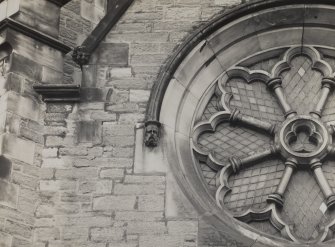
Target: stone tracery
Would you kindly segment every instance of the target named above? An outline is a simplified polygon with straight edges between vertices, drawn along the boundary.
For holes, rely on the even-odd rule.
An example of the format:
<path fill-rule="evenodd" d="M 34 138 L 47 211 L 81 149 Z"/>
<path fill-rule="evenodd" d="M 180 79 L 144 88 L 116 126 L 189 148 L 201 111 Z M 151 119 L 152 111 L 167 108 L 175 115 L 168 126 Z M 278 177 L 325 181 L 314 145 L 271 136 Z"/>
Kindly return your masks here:
<path fill-rule="evenodd" d="M 268 206 L 260 210 L 249 209 L 245 212 L 235 213 L 234 217 L 245 222 L 269 220 L 274 227 L 281 232 L 282 236 L 295 242 L 306 242 L 298 237 L 289 225 L 284 222 L 280 214 L 280 209 L 285 202 L 283 196 L 294 171 L 307 168 L 312 170 L 326 200 L 326 204 L 330 209 L 335 203 L 335 196 L 322 170 L 323 162 L 332 155 L 334 148 L 332 143 L 333 127 L 324 123 L 321 119 L 323 109 L 334 86 L 333 71 L 330 65 L 322 59 L 320 53 L 313 47 L 308 46 L 304 47 L 293 47 L 287 50 L 282 60 L 275 64 L 270 73 L 263 70 L 252 70 L 239 66 L 234 67 L 226 72 L 218 81 L 216 93 L 218 104 L 219 112 L 213 114 L 208 121 L 199 122 L 194 128 L 193 137 L 193 149 L 198 158 L 214 170 L 218 171 L 216 178 L 218 188 L 216 194 L 217 205 L 224 208 L 224 199 L 230 190 L 228 181 L 230 176 L 246 168 L 268 159 L 275 157 L 280 158 L 285 161 L 285 169 L 276 190 L 267 197 Z M 198 144 L 199 137 L 207 132 L 215 132 L 217 126 L 223 122 L 256 130 L 271 137 L 273 141 L 268 147 L 247 157 L 230 157 L 227 163 L 217 159 L 213 152 L 205 151 Z M 261 81 L 266 84 L 277 100 L 284 113 L 285 119 L 282 123 L 278 125 L 243 114 L 238 109 L 231 109 L 230 104 L 231 94 L 226 92 L 225 87 L 228 80 L 237 77 L 242 78 L 249 84 L 255 81 Z M 293 58 L 302 54 L 312 59 L 312 68 L 320 72 L 323 76 L 320 97 L 315 106 L 311 109 L 309 115 L 299 114 L 288 102 L 282 87 L 282 80 L 280 76 L 283 71 L 290 69 L 290 64 Z M 329 239 L 334 222 L 326 225 L 314 242 L 322 242 Z"/>

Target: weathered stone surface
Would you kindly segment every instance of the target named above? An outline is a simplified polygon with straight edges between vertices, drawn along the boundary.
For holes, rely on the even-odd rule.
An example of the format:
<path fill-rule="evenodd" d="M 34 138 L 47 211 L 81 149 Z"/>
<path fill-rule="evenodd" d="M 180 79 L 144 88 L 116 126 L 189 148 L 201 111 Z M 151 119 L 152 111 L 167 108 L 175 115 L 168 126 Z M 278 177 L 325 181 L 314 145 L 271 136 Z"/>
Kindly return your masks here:
<path fill-rule="evenodd" d="M 239 246 L 239 243 L 233 240 L 227 236 L 225 236 L 214 228 L 214 227 L 203 221 L 199 221 L 199 227 L 198 240 L 200 245 L 208 246 L 212 245 L 223 246 L 227 245 L 227 246 L 231 245 L 232 246 Z"/>
<path fill-rule="evenodd" d="M 91 196 L 83 195 L 79 195 L 74 192 L 63 192 L 61 196 L 61 202 L 79 202 L 83 203 L 90 202 L 91 200 Z"/>
<path fill-rule="evenodd" d="M 60 232 L 58 228 L 50 227 L 46 228 L 39 228 L 35 229 L 34 233 L 34 237 L 38 240 L 41 241 L 55 240 L 59 240 L 60 238 Z"/>
<path fill-rule="evenodd" d="M 36 189 L 36 188 L 38 184 L 38 178 L 33 176 L 27 175 L 27 174 L 14 171 L 13 171 L 12 175 L 12 179 L 14 183 L 19 184 L 24 187 L 27 187 L 31 189 Z"/>
<path fill-rule="evenodd" d="M 101 122 L 97 121 L 90 121 L 88 122 L 80 122 L 79 129 L 79 135 L 78 140 L 79 142 L 83 142 L 100 143 L 101 141 Z"/>
<path fill-rule="evenodd" d="M 42 77 L 42 66 L 34 61 L 14 53 L 13 52 L 12 59 L 11 71 L 20 75 L 33 79 L 40 81 Z"/>
<path fill-rule="evenodd" d="M 0 232 L 0 246 L 2 247 L 6 247 L 11 246 L 12 240 L 12 236 L 10 234 L 2 232 L 1 230 Z"/>
<path fill-rule="evenodd" d="M 19 236 L 28 239 L 32 236 L 32 231 L 33 227 L 31 226 L 16 222 L 9 220 L 7 220 L 5 226 L 5 231 L 15 236 Z"/>
<path fill-rule="evenodd" d="M 38 62 L 37 66 L 41 66 L 43 65 L 61 72 L 63 69 L 63 54 L 61 51 L 57 50 L 46 44 L 40 42 L 34 39 L 15 30 L 9 29 L 6 35 L 7 40 L 11 43 L 17 55 L 16 57 L 20 56 L 18 61 L 20 66 L 26 67 L 25 71 L 27 72 L 26 74 L 30 80 L 38 79 L 35 77 L 31 78 L 30 75 L 35 75 L 34 73 L 29 75 L 29 66 L 23 61 L 28 61 L 28 65 L 31 61 Z M 15 71 L 17 71 L 20 75 L 20 67 L 16 67 Z M 38 72 L 38 74 L 35 74 L 40 76 L 40 69 L 32 71 Z M 24 59 L 21 58 L 24 57 Z"/>
<path fill-rule="evenodd" d="M 58 33 L 58 27 L 59 23 L 58 18 L 60 12 L 60 8 L 50 2 L 44 2 L 43 0 L 39 0 L 32 2 L 25 0 L 20 2 L 20 14 L 17 16 L 15 16 L 15 19 L 42 32 L 52 36 L 57 37 Z"/>
<path fill-rule="evenodd" d="M 66 240 L 84 241 L 88 240 L 89 236 L 89 228 L 87 227 L 64 227 L 63 235 L 63 239 Z"/>
<path fill-rule="evenodd" d="M 150 92 L 151 91 L 145 90 L 130 90 L 130 102 L 147 102 L 149 100 Z"/>
<path fill-rule="evenodd" d="M 2 96 L 0 102 L 1 103 L 0 112 L 3 112 L 8 111 L 16 114 L 24 118 L 34 120 L 34 121 L 38 121 L 39 117 L 39 106 L 36 102 L 29 98 L 25 97 L 23 97 L 17 94 L 12 92 L 9 92 Z"/>
<path fill-rule="evenodd" d="M 18 186 L 14 184 L 4 181 L 0 180 L 0 184 L 1 188 L 0 193 L 0 204 L 14 208 L 18 207 L 17 206 L 18 196 Z"/>
<path fill-rule="evenodd" d="M 119 211 L 126 210 L 133 210 L 135 206 L 136 198 L 136 196 L 105 196 L 103 197 L 98 197 L 93 199 L 93 210 L 103 210 L 107 211 L 111 209 L 116 210 L 121 210 Z"/>
<path fill-rule="evenodd" d="M 89 101 L 87 102 L 94 101 L 105 101 L 106 97 L 107 97 L 108 91 L 104 90 L 105 89 L 96 88 L 92 87 L 94 88 L 82 88 L 81 91 L 80 95 L 81 101 Z"/>
<path fill-rule="evenodd" d="M 169 221 L 167 224 L 167 226 L 169 234 L 179 235 L 190 234 L 196 234 L 198 230 L 198 221 L 196 220 L 194 221 Z"/>
<path fill-rule="evenodd" d="M 62 155 L 81 156 L 84 156 L 88 154 L 88 152 L 86 148 L 84 147 L 71 147 L 69 148 L 60 148 L 59 150 L 59 154 Z"/>
<path fill-rule="evenodd" d="M 100 6 L 102 5 L 96 5 L 86 1 L 81 1 L 81 7 L 80 5 L 81 15 L 82 17 L 94 23 L 98 23 L 102 18 L 104 15 L 104 9 Z"/>
<path fill-rule="evenodd" d="M 152 186 L 151 184 L 116 184 L 114 189 L 114 193 L 116 194 L 123 195 L 142 195 L 159 194 L 163 194 L 165 189 L 165 185 L 161 184 L 157 184 L 156 186 Z"/>
<path fill-rule="evenodd" d="M 12 162 L 4 156 L 0 156 L 0 178 L 4 180 L 8 180 L 9 177 L 11 172 L 12 166 Z"/>
<path fill-rule="evenodd" d="M 194 208 L 190 202 L 185 196 L 184 194 L 178 186 L 173 174 L 169 173 L 167 176 L 166 195 L 166 202 L 165 200 L 166 206 L 165 213 L 167 217 L 171 218 L 186 219 L 191 219 L 191 218 L 195 219 L 197 218 L 197 214 Z"/>
<path fill-rule="evenodd" d="M 97 64 L 103 65 L 101 64 L 103 64 L 111 66 L 127 66 L 128 64 L 129 45 L 125 43 L 107 43 L 105 44 L 100 44 L 100 45 L 97 51 L 96 58 L 95 57 Z"/>
<path fill-rule="evenodd" d="M 166 235 L 168 234 L 165 234 L 161 235 L 144 235 L 140 237 L 139 246 L 142 247 L 153 247 L 158 246 L 167 247 L 184 246 L 183 243 L 183 239 L 177 238 L 175 237 L 177 236 Z"/>
<path fill-rule="evenodd" d="M 79 217 L 77 215 L 71 216 L 57 216 L 56 219 L 56 224 L 62 226 L 70 226 L 77 227 L 81 225 L 85 225 L 87 227 L 101 227 L 112 226 L 112 220 L 111 216 L 102 215 L 98 215 L 92 214 L 91 216 L 89 213 L 87 217 L 87 215 Z"/>
<path fill-rule="evenodd" d="M 164 234 L 167 230 L 167 229 L 164 222 L 130 222 L 127 227 L 127 233 L 130 234 L 140 234 L 144 235 L 149 234 L 149 235 L 154 234 Z"/>
<path fill-rule="evenodd" d="M 112 43 L 123 42 L 139 43 L 143 43 L 162 42 L 167 42 L 169 37 L 168 33 L 161 32 L 157 32 L 155 33 L 139 33 L 119 34 L 109 34 L 106 38 L 106 42 Z"/>
<path fill-rule="evenodd" d="M 19 238 L 13 238 L 12 246 L 23 247 L 30 247 L 32 245 L 32 241 L 31 240 L 27 240 Z"/>
<path fill-rule="evenodd" d="M 119 241 L 123 239 L 124 233 L 124 229 L 122 228 L 93 228 L 90 233 L 93 241 Z"/>
<path fill-rule="evenodd" d="M 119 121 L 120 123 L 125 124 L 134 124 L 139 122 L 143 122 L 145 118 L 145 115 L 142 113 L 123 113 L 125 114 L 120 114 Z"/>
<path fill-rule="evenodd" d="M 108 169 L 102 169 L 100 172 L 100 177 L 103 178 L 120 179 L 122 179 L 124 177 L 124 173 L 125 173 L 124 169 L 114 168 L 116 169 L 110 169 L 106 168 Z"/>
<path fill-rule="evenodd" d="M 120 125 L 118 124 L 105 122 L 103 125 L 104 135 L 110 135 L 111 137 L 120 136 L 132 136 L 134 133 L 134 126 L 129 124 L 130 125 L 123 125 L 125 124 Z"/>
<path fill-rule="evenodd" d="M 41 75 L 41 80 L 43 83 L 54 84 L 60 84 L 63 78 L 63 74 L 60 72 L 53 69 L 51 69 L 43 65 Z"/>
<path fill-rule="evenodd" d="M 98 177 L 98 168 L 94 167 L 80 167 L 82 168 L 63 169 L 57 169 L 55 173 L 56 180 L 57 179 L 94 179 Z"/>
<path fill-rule="evenodd" d="M 43 148 L 42 155 L 43 157 L 48 158 L 53 158 L 57 157 L 58 153 L 58 148 L 45 148 L 44 150 Z"/>
<path fill-rule="evenodd" d="M 9 156 L 32 165 L 34 161 L 35 146 L 35 143 L 33 142 L 18 138 L 14 135 L 8 134 L 2 134 L 0 137 L 0 143 L 1 153 Z M 25 153 L 21 152 L 21 150 L 25 150 Z"/>
<path fill-rule="evenodd" d="M 138 198 L 138 209 L 141 211 L 163 211 L 164 209 L 164 197 L 160 195 L 140 195 Z"/>
<path fill-rule="evenodd" d="M 63 159 L 59 158 L 47 158 L 43 159 L 42 169 L 43 168 L 56 168 L 60 169 L 68 167 L 67 166 L 64 161 Z"/>
<path fill-rule="evenodd" d="M 115 218 L 116 220 L 127 221 L 141 221 L 139 222 L 146 221 L 159 221 L 163 220 L 164 217 L 162 212 L 139 212 L 133 211 L 135 212 L 127 211 L 119 211 L 115 213 Z"/>
<path fill-rule="evenodd" d="M 76 188 L 76 182 L 74 181 L 70 181 L 52 180 L 43 180 L 41 181 L 40 182 L 40 191 L 52 191 L 67 190 L 74 191 Z"/>
<path fill-rule="evenodd" d="M 119 78 L 128 78 L 132 76 L 132 72 L 131 68 L 127 67 L 125 68 L 111 68 L 107 73 L 107 78 L 112 78 L 110 79 Z"/>

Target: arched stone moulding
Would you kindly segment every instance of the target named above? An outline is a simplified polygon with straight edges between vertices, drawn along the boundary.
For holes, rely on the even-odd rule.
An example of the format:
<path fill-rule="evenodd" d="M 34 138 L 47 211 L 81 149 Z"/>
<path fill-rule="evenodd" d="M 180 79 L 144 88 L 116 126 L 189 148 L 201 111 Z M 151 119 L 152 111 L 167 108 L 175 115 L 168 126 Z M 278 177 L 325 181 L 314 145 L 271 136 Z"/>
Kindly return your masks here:
<path fill-rule="evenodd" d="M 196 161 L 192 153 L 192 129 L 197 120 L 197 113 L 209 99 L 210 95 L 214 92 L 217 79 L 225 72 L 247 58 L 252 58 L 255 54 L 270 50 L 282 49 L 287 50 L 292 47 L 306 46 L 321 47 L 325 51 L 333 52 L 331 48 L 335 35 L 332 24 L 335 23 L 335 9 L 331 1 L 294 1 L 256 1 L 251 4 L 240 7 L 227 14 L 218 17 L 197 32 L 185 42 L 162 71 L 153 89 L 147 111 L 147 120 L 158 120 L 162 125 L 163 148 L 172 170 L 179 185 L 198 211 L 201 218 L 205 219 L 219 230 L 233 238 L 240 244 L 248 246 L 309 246 L 309 244 L 297 244 L 262 233 L 236 220 L 229 214 L 217 206 L 215 199 L 211 196 L 205 183 L 201 178 L 200 172 L 196 165 Z M 320 59 L 316 56 L 313 60 L 315 65 L 326 74 L 327 66 L 317 63 Z M 334 242 L 330 241 L 322 244 L 322 246 L 334 246 Z M 285 64 L 279 70 L 285 69 Z M 319 246 L 318 243 L 311 246 Z"/>

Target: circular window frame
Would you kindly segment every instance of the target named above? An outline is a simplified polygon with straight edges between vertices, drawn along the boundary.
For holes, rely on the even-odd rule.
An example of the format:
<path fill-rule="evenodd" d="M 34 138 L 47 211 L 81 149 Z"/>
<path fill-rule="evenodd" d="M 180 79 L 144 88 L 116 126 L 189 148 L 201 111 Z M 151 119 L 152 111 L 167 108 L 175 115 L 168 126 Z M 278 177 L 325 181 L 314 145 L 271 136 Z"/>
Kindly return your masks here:
<path fill-rule="evenodd" d="M 192 153 L 191 141 L 193 128 L 197 111 L 206 104 L 214 88 L 214 83 L 226 70 L 243 59 L 270 48 L 277 48 L 292 45 L 298 45 L 298 42 L 304 42 L 300 32 L 304 32 L 303 27 L 307 23 L 301 22 L 301 18 L 305 19 L 310 18 L 310 24 L 316 28 L 331 28 L 335 30 L 335 26 L 328 23 L 335 23 L 335 16 L 328 15 L 324 18 L 313 18 L 310 9 L 324 11 L 335 12 L 334 2 L 327 0 L 300 1 L 274 0 L 272 1 L 258 1 L 240 6 L 227 13 L 223 13 L 199 29 L 181 45 L 161 71 L 157 81 L 152 90 L 146 116 L 148 122 L 159 122 L 162 126 L 162 141 L 163 150 L 168 160 L 172 171 L 180 187 L 199 213 L 199 217 L 216 227 L 217 230 L 227 234 L 241 244 L 249 246 L 308 246 L 308 244 L 296 244 L 261 232 L 244 223 L 238 221 L 217 206 L 215 199 L 211 196 L 199 170 L 195 168 L 196 162 Z M 269 41 L 262 34 L 274 35 L 273 31 L 278 31 L 277 35 L 289 31 L 293 32 L 279 41 L 274 39 L 272 43 L 264 44 Z M 277 19 L 271 23 L 262 23 L 258 28 L 254 26 L 268 16 L 274 19 L 276 13 L 278 18 L 285 12 L 287 19 Z M 252 49 L 246 49 L 238 54 L 234 54 L 234 46 L 249 44 L 257 46 L 257 42 L 259 47 Z M 315 45 L 327 46 L 327 41 L 320 36 L 311 43 Z M 335 241 L 329 241 L 325 243 L 313 244 L 313 246 L 333 246 Z M 223 57 L 230 57 L 236 56 L 225 64 Z M 250 26 L 254 29 L 246 31 Z M 328 21 L 332 18 L 333 22 Z"/>

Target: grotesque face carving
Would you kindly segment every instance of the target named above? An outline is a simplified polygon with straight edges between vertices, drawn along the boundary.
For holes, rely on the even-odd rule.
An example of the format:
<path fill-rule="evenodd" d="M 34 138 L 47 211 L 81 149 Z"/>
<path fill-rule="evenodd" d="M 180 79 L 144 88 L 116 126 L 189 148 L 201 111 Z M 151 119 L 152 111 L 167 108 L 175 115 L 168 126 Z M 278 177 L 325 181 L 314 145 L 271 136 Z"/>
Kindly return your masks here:
<path fill-rule="evenodd" d="M 158 145 L 160 136 L 160 123 L 155 121 L 147 121 L 145 125 L 145 133 L 144 142 L 147 147 L 155 147 Z"/>

